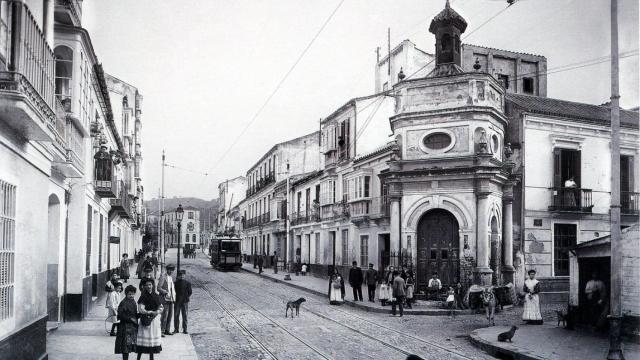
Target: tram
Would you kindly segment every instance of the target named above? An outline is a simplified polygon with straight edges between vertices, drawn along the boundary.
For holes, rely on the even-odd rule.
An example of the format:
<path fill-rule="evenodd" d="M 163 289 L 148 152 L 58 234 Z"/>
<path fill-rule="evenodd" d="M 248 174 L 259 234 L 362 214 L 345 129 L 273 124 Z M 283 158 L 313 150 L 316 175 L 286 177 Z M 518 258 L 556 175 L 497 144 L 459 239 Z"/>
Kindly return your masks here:
<path fill-rule="evenodd" d="M 242 239 L 237 237 L 223 236 L 217 236 L 212 239 L 209 248 L 209 253 L 211 257 L 211 264 L 213 268 L 224 270 L 237 270 L 241 268 L 242 264 L 241 245 Z"/>

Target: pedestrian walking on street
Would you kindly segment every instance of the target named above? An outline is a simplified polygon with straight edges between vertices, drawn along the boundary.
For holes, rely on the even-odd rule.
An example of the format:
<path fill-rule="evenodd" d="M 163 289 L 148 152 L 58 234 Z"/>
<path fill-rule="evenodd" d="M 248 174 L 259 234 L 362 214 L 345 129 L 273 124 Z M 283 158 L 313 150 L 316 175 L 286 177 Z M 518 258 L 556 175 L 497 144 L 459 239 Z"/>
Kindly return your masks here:
<path fill-rule="evenodd" d="M 377 272 L 374 268 L 372 263 L 367 264 L 369 267 L 366 272 L 365 275 L 365 281 L 367 285 L 368 291 L 368 298 L 370 302 L 375 302 L 375 292 L 378 279 Z"/>
<path fill-rule="evenodd" d="M 146 260 L 147 259 L 143 256 L 145 255 L 141 253 L 138 258 L 138 263 L 136 269 L 136 276 L 140 279 L 142 278 L 144 274 L 143 270 L 143 266 Z"/>
<path fill-rule="evenodd" d="M 539 282 L 535 277 L 537 272 L 533 269 L 528 271 L 529 278 L 525 280 L 523 290 L 525 294 L 524 307 L 522 318 L 527 324 L 539 325 L 543 324 L 543 320 L 541 314 L 539 302 L 539 298 L 540 286 Z"/>
<path fill-rule="evenodd" d="M 120 269 L 119 267 L 120 277 L 126 284 L 130 276 L 129 267 L 128 255 L 127 253 L 123 253 L 121 262 L 120 263 Z"/>
<path fill-rule="evenodd" d="M 118 324 L 117 311 L 119 305 L 122 299 L 122 283 L 117 282 L 113 285 L 115 290 L 108 292 L 105 307 L 106 305 L 108 319 L 112 324 L 110 336 L 116 336 L 116 328 Z"/>
<path fill-rule="evenodd" d="M 119 322 L 115 344 L 115 354 L 122 354 L 123 360 L 128 360 L 129 354 L 130 353 L 136 352 L 136 348 L 138 327 L 138 313 L 135 298 L 136 288 L 132 285 L 128 285 L 125 289 L 125 297 L 120 303 L 117 310 L 117 314 Z"/>
<path fill-rule="evenodd" d="M 334 268 L 334 274 L 330 277 L 329 286 L 329 291 L 328 295 L 330 300 L 330 305 L 339 305 L 343 303 L 344 299 L 345 292 L 344 285 L 344 281 L 342 277 L 339 273 L 337 269 Z"/>
<path fill-rule="evenodd" d="M 177 279 L 174 285 L 176 294 L 174 324 L 175 333 L 179 331 L 180 315 L 182 315 L 182 329 L 184 334 L 188 334 L 187 326 L 188 324 L 188 306 L 190 297 L 192 294 L 192 288 L 191 283 L 185 279 L 186 270 L 180 270 L 177 276 Z"/>
<path fill-rule="evenodd" d="M 162 317 L 161 324 L 164 331 L 162 336 L 174 334 L 170 330 L 173 317 L 173 311 L 174 303 L 176 300 L 176 296 L 174 284 L 172 276 L 175 266 L 171 264 L 166 266 L 166 273 L 162 275 L 158 281 L 158 291 L 164 301 L 164 309 L 162 313 Z"/>
<path fill-rule="evenodd" d="M 587 319 L 589 324 L 596 328 L 602 327 L 606 322 L 606 318 L 608 311 L 607 300 L 607 296 L 606 287 L 603 281 L 598 279 L 598 273 L 593 272 L 590 279 L 585 286 L 585 294 L 587 298 L 587 307 L 590 318 Z"/>
<path fill-rule="evenodd" d="M 405 282 L 397 271 L 394 271 L 393 275 L 394 279 L 392 283 L 392 295 L 395 300 L 395 302 L 392 298 L 392 315 L 395 316 L 396 314 L 396 304 L 399 308 L 399 314 L 401 318 L 403 315 L 403 305 L 405 297 Z"/>
<path fill-rule="evenodd" d="M 253 267 L 254 269 L 257 268 L 258 258 L 259 257 L 255 254 L 252 255 L 253 261 Z"/>
<path fill-rule="evenodd" d="M 140 359 L 143 353 L 148 353 L 151 360 L 155 359 L 153 355 L 162 351 L 161 340 L 161 334 L 162 330 L 161 323 L 161 315 L 163 311 L 162 298 L 158 294 L 153 291 L 154 287 L 154 279 L 146 278 L 142 280 L 143 291 L 138 301 L 138 311 L 140 314 L 140 320 L 137 335 L 136 351 L 138 354 L 137 358 Z"/>
<path fill-rule="evenodd" d="M 353 260 L 352 264 L 352 268 L 350 269 L 348 281 L 353 291 L 353 295 L 354 301 L 363 301 L 362 293 L 362 289 L 363 277 L 361 268 L 357 266 L 357 262 Z"/>
<path fill-rule="evenodd" d="M 263 271 L 264 260 L 264 256 L 263 255 L 259 255 L 258 260 L 258 265 L 259 273 L 260 275 Z"/>

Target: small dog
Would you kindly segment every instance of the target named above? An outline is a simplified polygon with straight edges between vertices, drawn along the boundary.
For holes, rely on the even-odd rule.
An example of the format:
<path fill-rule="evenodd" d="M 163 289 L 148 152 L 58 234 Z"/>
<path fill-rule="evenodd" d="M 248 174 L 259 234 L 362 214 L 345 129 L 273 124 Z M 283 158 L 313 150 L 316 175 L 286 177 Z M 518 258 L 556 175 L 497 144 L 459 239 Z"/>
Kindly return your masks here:
<path fill-rule="evenodd" d="M 557 318 L 557 326 L 560 327 L 561 322 L 566 329 L 567 326 L 567 320 L 568 314 L 566 314 L 561 310 L 556 310 Z"/>
<path fill-rule="evenodd" d="M 506 342 L 507 341 L 512 342 L 512 339 L 515 333 L 515 331 L 519 328 L 516 326 L 512 326 L 510 330 L 506 332 L 500 333 L 498 336 L 498 341 L 502 342 Z"/>
<path fill-rule="evenodd" d="M 294 301 L 288 301 L 286 305 L 286 307 L 285 318 L 286 318 L 288 314 L 288 310 L 291 309 L 291 316 L 293 319 L 294 311 L 295 308 L 296 316 L 299 316 L 299 310 L 301 303 L 306 301 L 306 299 L 302 297 Z"/>

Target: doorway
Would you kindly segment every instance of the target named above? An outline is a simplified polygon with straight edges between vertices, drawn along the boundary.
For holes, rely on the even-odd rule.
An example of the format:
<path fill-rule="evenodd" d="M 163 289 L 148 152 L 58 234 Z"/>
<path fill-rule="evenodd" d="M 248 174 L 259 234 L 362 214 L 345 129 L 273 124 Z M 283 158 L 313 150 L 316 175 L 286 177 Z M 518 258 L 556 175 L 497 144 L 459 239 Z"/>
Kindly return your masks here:
<path fill-rule="evenodd" d="M 384 271 L 390 264 L 390 234 L 378 234 L 378 255 L 379 253 L 378 260 L 379 270 Z"/>
<path fill-rule="evenodd" d="M 428 280 L 434 272 L 438 273 L 443 285 L 453 283 L 454 279 L 459 277 L 459 263 L 458 259 L 459 245 L 459 226 L 455 217 L 448 211 L 441 209 L 435 209 L 429 211 L 423 215 L 418 224 L 417 238 L 417 281 L 418 289 L 422 289 L 426 288 L 428 284 Z"/>

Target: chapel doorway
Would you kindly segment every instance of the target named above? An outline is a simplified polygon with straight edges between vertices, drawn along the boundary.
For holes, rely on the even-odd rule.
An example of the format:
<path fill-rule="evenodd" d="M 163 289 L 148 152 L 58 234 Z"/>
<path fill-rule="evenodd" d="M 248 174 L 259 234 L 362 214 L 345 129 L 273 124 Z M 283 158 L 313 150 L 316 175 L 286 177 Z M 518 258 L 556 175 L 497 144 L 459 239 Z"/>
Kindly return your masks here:
<path fill-rule="evenodd" d="M 429 211 L 423 215 L 419 222 L 417 232 L 417 281 L 418 289 L 423 290 L 427 288 L 429 278 L 436 271 L 443 284 L 452 284 L 455 278 L 459 278 L 459 261 L 458 257 L 459 249 L 459 225 L 455 217 L 448 211 L 441 209 L 435 209 Z"/>

